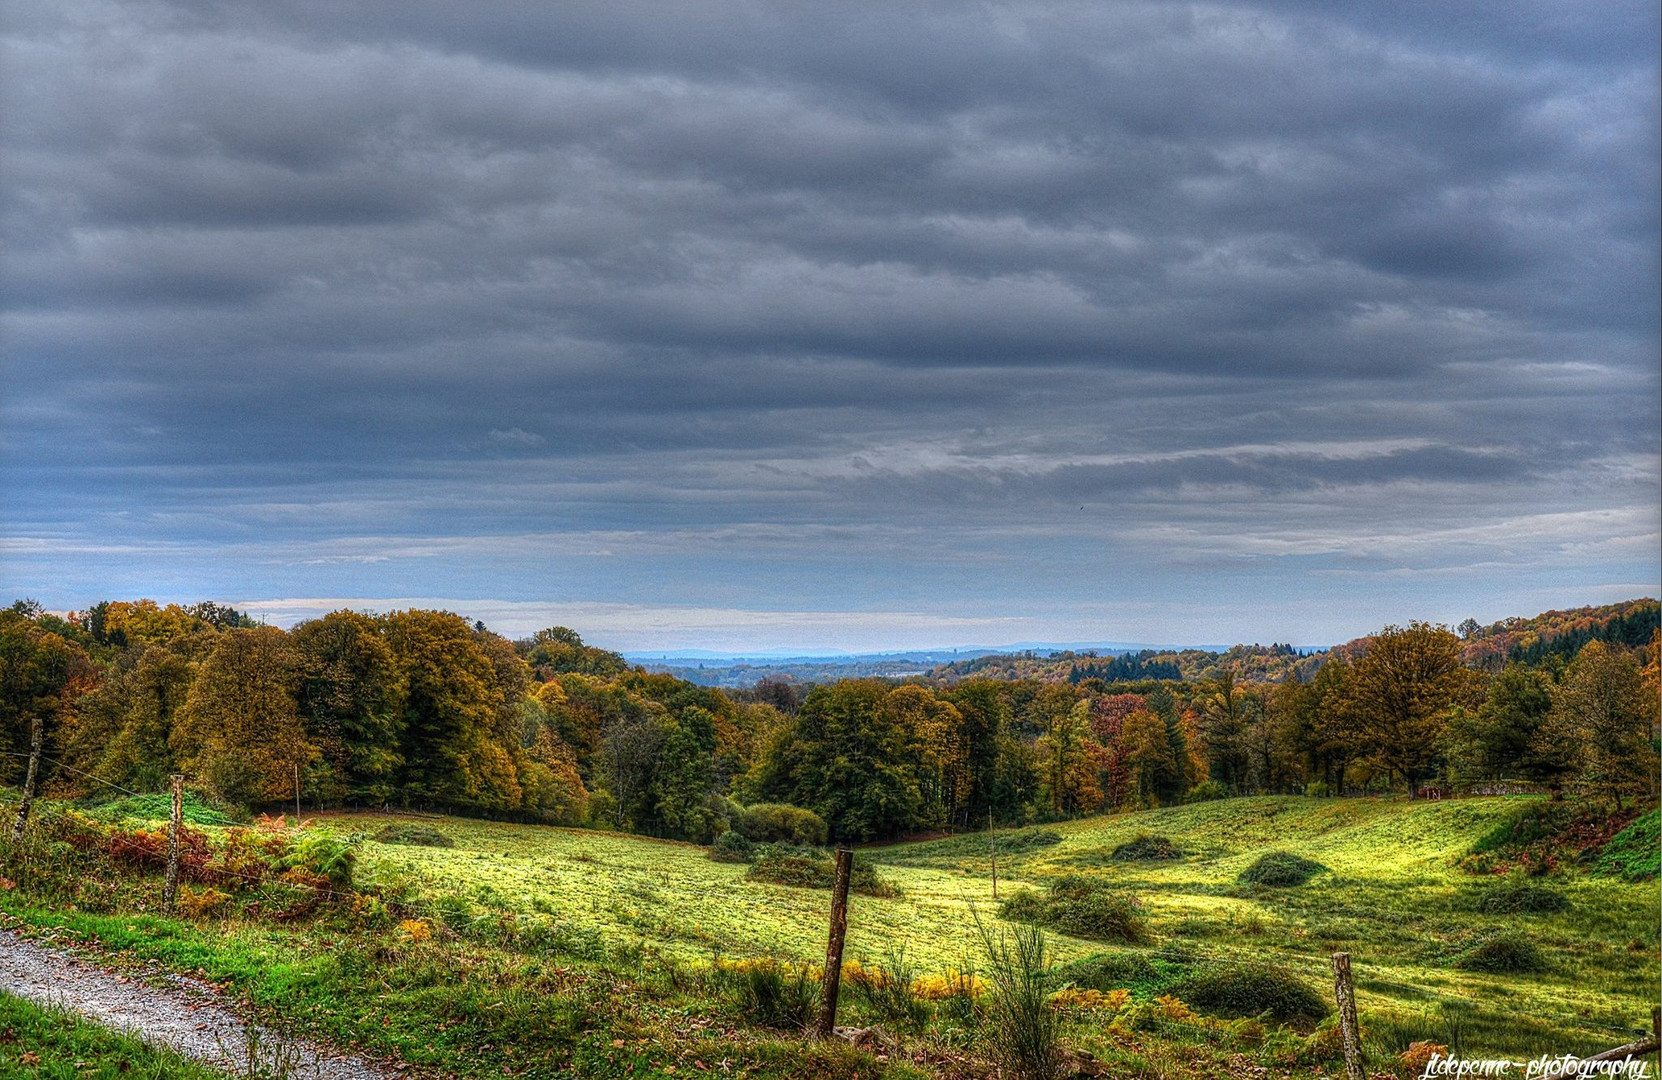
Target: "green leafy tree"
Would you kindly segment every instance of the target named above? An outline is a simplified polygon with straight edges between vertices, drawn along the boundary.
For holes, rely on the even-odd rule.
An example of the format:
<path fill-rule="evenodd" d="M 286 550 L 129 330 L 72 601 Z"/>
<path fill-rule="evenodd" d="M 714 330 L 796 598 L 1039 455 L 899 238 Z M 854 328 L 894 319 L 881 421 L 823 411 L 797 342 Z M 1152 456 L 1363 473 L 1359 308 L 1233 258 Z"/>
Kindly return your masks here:
<path fill-rule="evenodd" d="M 378 621 L 361 613 L 343 610 L 297 625 L 290 635 L 298 657 L 297 701 L 309 737 L 321 750 L 324 768 L 314 780 L 319 795 L 362 803 L 386 803 L 395 797 L 397 776 L 404 763 L 400 750 L 404 680 Z"/>

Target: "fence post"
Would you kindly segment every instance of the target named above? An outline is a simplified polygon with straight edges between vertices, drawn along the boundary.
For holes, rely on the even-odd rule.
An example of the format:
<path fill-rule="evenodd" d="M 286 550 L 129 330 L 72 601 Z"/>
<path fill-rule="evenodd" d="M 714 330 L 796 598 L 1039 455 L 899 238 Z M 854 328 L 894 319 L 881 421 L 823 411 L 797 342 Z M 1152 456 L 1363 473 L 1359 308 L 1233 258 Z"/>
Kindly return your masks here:
<path fill-rule="evenodd" d="M 12 833 L 12 841 L 14 845 L 21 844 L 24 836 L 25 826 L 31 810 L 43 737 L 43 720 L 36 716 L 31 722 L 31 733 L 30 752 L 22 798 Z"/>
<path fill-rule="evenodd" d="M 169 829 L 168 858 L 163 898 L 165 907 L 171 910 L 175 906 L 179 877 L 179 852 L 182 822 L 183 775 L 174 773 L 171 777 L 171 812 Z"/>
<path fill-rule="evenodd" d="M 840 982 L 842 958 L 847 921 L 846 912 L 853 854 L 851 849 L 838 849 L 836 853 L 835 873 L 829 934 L 825 965 L 823 971 L 820 1008 L 815 1027 L 815 1034 L 821 1039 L 831 1037 L 834 1032 Z"/>
<path fill-rule="evenodd" d="M 998 897 L 998 878 L 996 840 L 996 832 L 992 813 L 989 809 L 989 843 L 991 862 L 992 897 L 996 903 Z"/>
<path fill-rule="evenodd" d="M 1336 951 L 1331 958 L 1335 981 L 1335 993 L 1337 1000 L 1345 1060 L 1347 1080 L 1367 1080 L 1361 1058 L 1361 1049 L 1349 953 Z"/>

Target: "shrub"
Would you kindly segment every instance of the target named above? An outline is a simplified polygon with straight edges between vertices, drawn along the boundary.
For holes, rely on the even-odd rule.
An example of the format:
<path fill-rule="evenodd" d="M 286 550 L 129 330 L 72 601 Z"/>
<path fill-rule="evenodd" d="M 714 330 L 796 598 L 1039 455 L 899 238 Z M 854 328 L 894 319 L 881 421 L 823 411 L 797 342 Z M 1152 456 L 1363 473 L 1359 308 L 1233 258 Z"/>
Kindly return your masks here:
<path fill-rule="evenodd" d="M 1173 994 L 1199 1010 L 1228 1018 L 1255 1017 L 1267 1013 L 1276 1021 L 1313 1023 L 1327 1016 L 1331 1010 L 1320 993 L 1284 967 L 1268 963 L 1245 963 L 1211 967 L 1188 975 L 1172 987 Z"/>
<path fill-rule="evenodd" d="M 1007 920 L 1042 925 L 1073 936 L 1094 940 L 1134 943 L 1145 941 L 1148 936 L 1140 903 L 1128 894 L 1113 892 L 1096 880 L 1071 874 L 1052 882 L 1043 896 L 1024 889 L 1000 906 L 999 916 Z"/>
<path fill-rule="evenodd" d="M 745 809 L 738 823 L 739 831 L 749 840 L 760 843 L 779 842 L 807 845 L 822 845 L 827 841 L 828 831 L 825 821 L 812 811 L 784 804 L 757 803 Z"/>
<path fill-rule="evenodd" d="M 1566 910 L 1570 905 L 1569 900 L 1562 893 L 1547 887 L 1533 884 L 1515 877 L 1487 890 L 1478 902 L 1479 910 L 1486 914 L 1502 915 L 1551 913 Z"/>
<path fill-rule="evenodd" d="M 1159 971 L 1147 957 L 1139 953 L 1096 954 L 1053 969 L 1051 975 L 1054 985 L 1068 985 L 1105 992 L 1117 989 L 1135 989 L 1144 990 L 1163 989 L 1170 978 Z"/>
<path fill-rule="evenodd" d="M 1030 828 L 995 835 L 993 839 L 994 849 L 1000 854 L 1020 854 L 1053 846 L 1062 842 L 1063 836 L 1054 830 L 1042 828 Z"/>
<path fill-rule="evenodd" d="M 1239 883 L 1280 887 L 1294 887 L 1304 885 L 1316 875 L 1329 870 L 1324 865 L 1286 852 L 1275 851 L 1264 854 L 1236 878 Z"/>
<path fill-rule="evenodd" d="M 188 917 L 204 917 L 212 914 L 230 899 L 229 895 L 214 888 L 209 887 L 199 891 L 185 889 L 178 894 L 177 903 L 179 911 Z"/>
<path fill-rule="evenodd" d="M 1143 861 L 1170 860 L 1180 858 L 1183 854 L 1168 838 L 1154 834 L 1142 833 L 1133 839 L 1114 848 L 1109 857 L 1115 861 Z"/>
<path fill-rule="evenodd" d="M 1459 970 L 1498 974 L 1522 974 L 1543 972 L 1547 966 L 1544 954 L 1532 943 L 1519 935 L 1500 935 L 1486 940 L 1476 945 L 1457 959 L 1454 966 Z"/>
<path fill-rule="evenodd" d="M 423 823 L 398 823 L 386 826 L 375 835 L 374 840 L 383 844 L 421 846 L 441 848 L 453 848 L 456 844 L 451 837 L 436 827 Z"/>
<path fill-rule="evenodd" d="M 1659 877 L 1659 863 L 1662 859 L 1662 840 L 1659 835 L 1659 810 L 1653 810 L 1634 821 L 1610 840 L 1602 849 L 1593 870 L 1594 874 L 1600 876 L 1617 876 L 1632 883 Z"/>
<path fill-rule="evenodd" d="M 98 819 L 112 823 L 127 819 L 166 821 L 171 817 L 171 794 L 159 794 L 129 796 L 96 808 L 91 814 Z M 229 816 L 211 805 L 197 792 L 186 790 L 181 801 L 181 815 L 185 822 L 198 825 L 222 825 L 231 822 Z"/>
<path fill-rule="evenodd" d="M 835 878 L 835 864 L 830 856 L 817 850 L 796 848 L 786 845 L 764 845 L 755 849 L 751 866 L 746 875 L 747 880 L 798 887 L 832 889 Z M 893 898 L 901 895 L 899 889 L 881 877 L 873 865 L 856 856 L 851 867 L 850 890 L 855 893 L 882 898 Z"/>
<path fill-rule="evenodd" d="M 350 888 L 357 857 L 358 845 L 354 839 L 329 832 L 307 830 L 298 834 L 292 841 L 289 851 L 278 860 L 278 869 L 291 872 L 296 870 L 326 880 L 329 885 L 341 889 Z"/>
<path fill-rule="evenodd" d="M 1053 1080 L 1060 1073 L 1061 1057 L 1057 1040 L 1059 1019 L 1050 1005 L 1046 973 L 1047 944 L 1042 930 L 1032 924 L 994 932 L 976 916 L 975 923 L 989 961 L 989 979 L 994 989 L 989 1002 L 993 1053 L 1007 1074 L 1027 1080 Z"/>
<path fill-rule="evenodd" d="M 721 834 L 710 847 L 708 857 L 716 862 L 741 863 L 751 861 L 756 846 L 738 831 L 730 830 Z"/>
<path fill-rule="evenodd" d="M 1186 795 L 1184 801 L 1190 803 L 1194 803 L 1219 800 L 1228 797 L 1228 789 L 1222 784 L 1215 780 L 1209 780 L 1191 789 Z"/>

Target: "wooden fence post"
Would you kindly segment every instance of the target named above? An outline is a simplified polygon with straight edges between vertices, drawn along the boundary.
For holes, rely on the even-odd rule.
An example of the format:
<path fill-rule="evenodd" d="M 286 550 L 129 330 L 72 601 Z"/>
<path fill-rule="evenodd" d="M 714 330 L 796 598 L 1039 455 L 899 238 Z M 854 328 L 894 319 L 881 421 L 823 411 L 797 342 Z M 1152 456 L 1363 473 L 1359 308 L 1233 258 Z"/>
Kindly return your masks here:
<path fill-rule="evenodd" d="M 998 897 L 998 872 L 997 865 L 996 832 L 992 813 L 989 809 L 989 844 L 991 859 L 991 871 L 992 897 L 996 903 Z"/>
<path fill-rule="evenodd" d="M 825 965 L 823 971 L 820 1008 L 815 1027 L 815 1034 L 821 1039 L 831 1037 L 834 1033 L 839 991 L 842 959 L 847 922 L 846 912 L 853 854 L 850 849 L 839 849 L 836 853 L 835 873 L 829 934 Z"/>
<path fill-rule="evenodd" d="M 1367 1080 L 1361 1058 L 1361 1049 L 1349 953 L 1336 951 L 1331 958 L 1335 981 L 1335 988 L 1342 1034 L 1347 1080 Z"/>
<path fill-rule="evenodd" d="M 171 778 L 171 812 L 169 828 L 168 858 L 163 898 L 165 907 L 171 910 L 175 905 L 179 879 L 179 853 L 182 823 L 183 775 L 173 774 Z"/>
<path fill-rule="evenodd" d="M 24 836 L 25 826 L 31 811 L 43 738 L 43 720 L 37 717 L 32 719 L 30 751 L 25 784 L 23 789 L 22 798 L 12 833 L 12 841 L 14 845 L 21 844 Z"/>

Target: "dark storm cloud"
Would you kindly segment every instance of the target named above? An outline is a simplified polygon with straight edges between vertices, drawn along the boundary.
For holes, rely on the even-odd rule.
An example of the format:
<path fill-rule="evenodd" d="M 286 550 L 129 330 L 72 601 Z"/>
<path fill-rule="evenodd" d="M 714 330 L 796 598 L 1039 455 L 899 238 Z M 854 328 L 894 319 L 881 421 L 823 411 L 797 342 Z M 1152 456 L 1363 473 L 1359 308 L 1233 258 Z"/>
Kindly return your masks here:
<path fill-rule="evenodd" d="M 1181 594 L 1197 559 L 1238 556 L 1265 564 L 1266 596 L 1323 556 L 1370 568 L 1396 549 L 1425 573 L 1491 565 L 1542 566 L 1541 588 L 1653 582 L 1657 433 L 1658 146 L 1655 6 L 1427 4 L 1342 9 L 1297 3 L 837 6 L 452 4 L 311 3 L 12 4 L 5 32 L 3 233 L 5 578 L 24 590 L 55 566 L 47 550 L 82 551 L 70 591 L 138 589 L 163 566 L 179 588 L 257 594 L 430 596 L 445 582 L 511 600 L 577 570 L 579 598 L 713 604 L 772 587 L 870 605 L 899 594 L 928 609 L 958 601 L 922 564 L 1034 562 L 1054 578 L 1089 578 L 1105 553 Z M 1049 584 L 1005 573 L 989 603 L 1010 612 L 1047 602 Z M 406 567 L 328 579 L 316 566 Z M 816 540 L 777 549 L 779 528 Z"/>

